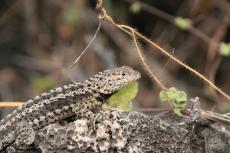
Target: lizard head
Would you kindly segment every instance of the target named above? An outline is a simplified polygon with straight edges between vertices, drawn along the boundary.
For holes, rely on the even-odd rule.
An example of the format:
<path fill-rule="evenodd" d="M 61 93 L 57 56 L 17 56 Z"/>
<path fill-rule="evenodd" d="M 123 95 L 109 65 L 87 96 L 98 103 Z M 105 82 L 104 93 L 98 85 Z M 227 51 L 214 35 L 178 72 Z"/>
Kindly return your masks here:
<path fill-rule="evenodd" d="M 121 88 L 134 81 L 135 81 L 141 77 L 140 73 L 127 66 L 123 66 L 121 67 L 120 67 L 113 69 L 106 70 L 102 72 L 100 72 L 87 80 L 85 82 L 90 89 L 96 93 L 100 94 L 101 95 L 111 95 L 116 92 L 120 90 Z"/>

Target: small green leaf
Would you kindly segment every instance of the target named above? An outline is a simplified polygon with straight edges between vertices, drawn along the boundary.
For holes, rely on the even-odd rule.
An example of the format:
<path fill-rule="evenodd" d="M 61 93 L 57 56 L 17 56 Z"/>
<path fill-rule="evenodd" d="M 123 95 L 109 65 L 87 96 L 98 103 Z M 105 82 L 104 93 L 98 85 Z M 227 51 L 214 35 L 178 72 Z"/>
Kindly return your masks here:
<path fill-rule="evenodd" d="M 159 95 L 159 96 L 162 102 L 163 101 L 171 101 L 173 106 L 174 112 L 179 115 L 181 115 L 181 112 L 186 105 L 187 98 L 187 94 L 183 91 L 180 91 L 175 88 L 176 87 L 172 87 L 170 88 L 166 91 L 161 91 Z"/>
<path fill-rule="evenodd" d="M 137 2 L 133 3 L 130 7 L 130 11 L 135 14 L 139 13 L 141 9 L 141 7 L 139 3 Z"/>
<path fill-rule="evenodd" d="M 65 11 L 63 15 L 64 23 L 65 21 L 68 25 L 72 26 L 75 26 L 79 23 L 80 17 L 78 13 L 75 9 L 69 9 Z"/>
<path fill-rule="evenodd" d="M 174 113 L 180 116 L 183 115 L 181 113 L 181 109 L 179 108 L 175 108 L 174 111 Z"/>
<path fill-rule="evenodd" d="M 168 96 L 170 100 L 178 98 L 177 97 L 178 92 L 176 88 L 172 87 L 168 89 Z"/>
<path fill-rule="evenodd" d="M 160 95 L 160 100 L 163 102 L 169 100 L 168 95 L 169 94 L 165 91 L 160 91 L 159 97 Z"/>
<path fill-rule="evenodd" d="M 173 101 L 173 106 L 176 108 L 182 108 L 186 106 L 186 101 L 176 102 L 178 101 Z"/>
<path fill-rule="evenodd" d="M 190 19 L 179 17 L 175 17 L 174 22 L 174 24 L 178 27 L 183 30 L 187 30 L 191 25 L 192 23 Z"/>
<path fill-rule="evenodd" d="M 177 95 L 175 100 L 179 102 L 187 101 L 187 94 L 183 91 L 179 91 L 178 90 Z"/>
<path fill-rule="evenodd" d="M 221 42 L 219 46 L 219 51 L 221 55 L 226 56 L 228 56 L 226 57 L 230 56 L 230 43 Z"/>
<path fill-rule="evenodd" d="M 129 84 L 116 93 L 111 96 L 107 101 L 108 105 L 111 107 L 124 110 L 128 110 L 127 111 L 132 109 L 132 103 L 130 101 L 134 99 L 136 97 L 138 90 L 138 84 L 137 82 L 133 82 Z"/>

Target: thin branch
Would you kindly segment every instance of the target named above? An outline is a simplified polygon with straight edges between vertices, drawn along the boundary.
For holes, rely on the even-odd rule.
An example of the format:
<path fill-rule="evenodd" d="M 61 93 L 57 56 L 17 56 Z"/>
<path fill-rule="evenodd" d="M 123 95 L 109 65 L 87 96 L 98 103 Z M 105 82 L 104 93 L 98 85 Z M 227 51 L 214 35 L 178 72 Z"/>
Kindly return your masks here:
<path fill-rule="evenodd" d="M 130 3 L 138 3 L 143 10 L 151 14 L 167 21 L 173 23 L 174 26 L 175 24 L 174 25 L 175 17 L 155 7 L 142 2 L 138 0 L 124 0 Z M 209 36 L 204 33 L 198 29 L 196 28 L 191 24 L 190 24 L 189 28 L 186 30 L 189 32 L 193 35 L 200 39 L 206 43 L 208 44 L 210 41 L 210 40 Z"/>
<path fill-rule="evenodd" d="M 7 107 L 8 107 L 12 108 L 21 106 L 23 103 L 24 102 L 0 102 L 0 108 Z"/>
<path fill-rule="evenodd" d="M 132 36 L 132 31 L 140 38 L 151 45 L 152 46 L 158 49 L 166 56 L 170 58 L 175 62 L 180 65 L 184 68 L 191 72 L 193 74 L 197 76 L 206 83 L 208 84 L 217 91 L 230 102 L 230 96 L 228 95 L 214 84 L 214 83 L 209 80 L 204 76 L 200 73 L 184 63 L 175 57 L 173 56 L 164 49 L 162 48 L 158 45 L 152 41 L 147 38 L 143 35 L 136 31 L 132 28 L 129 26 L 120 24 L 116 24 L 113 20 L 107 13 L 103 6 L 103 0 L 98 0 L 97 9 L 98 9 L 100 13 L 99 18 L 99 20 L 104 20 L 116 27 Z"/>
<path fill-rule="evenodd" d="M 139 56 L 141 60 L 141 62 L 143 65 L 148 74 L 150 75 L 154 82 L 155 81 L 157 84 L 161 89 L 161 90 L 165 90 L 168 88 L 164 86 L 164 85 L 157 77 L 152 71 L 149 67 L 145 60 L 144 56 L 143 56 L 141 51 L 139 47 L 138 46 L 134 31 L 132 29 L 132 35 L 134 42 L 136 48 Z"/>
<path fill-rule="evenodd" d="M 99 22 L 97 29 L 94 35 L 86 47 L 79 56 L 70 67 L 70 68 L 74 68 L 73 67 L 85 53 L 87 50 L 91 45 L 94 41 L 97 35 L 101 28 L 101 22 Z"/>

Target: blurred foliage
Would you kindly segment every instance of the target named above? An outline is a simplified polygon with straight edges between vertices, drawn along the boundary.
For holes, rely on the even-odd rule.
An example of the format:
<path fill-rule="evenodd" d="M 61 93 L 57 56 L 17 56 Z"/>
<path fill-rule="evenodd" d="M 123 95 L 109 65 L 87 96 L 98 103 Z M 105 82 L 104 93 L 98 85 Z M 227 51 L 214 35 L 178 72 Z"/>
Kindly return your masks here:
<path fill-rule="evenodd" d="M 109 98 L 107 102 L 110 107 L 119 109 L 129 111 L 127 110 L 132 110 L 133 106 L 132 102 L 131 101 L 137 96 L 138 90 L 138 84 L 137 82 L 133 82 L 129 84 L 121 89 L 121 90 L 114 94 Z"/>
<path fill-rule="evenodd" d="M 70 26 L 74 27 L 79 23 L 80 19 L 80 17 L 77 11 L 78 10 L 73 9 L 69 9 L 65 11 L 63 16 L 64 22 L 68 24 Z"/>
<path fill-rule="evenodd" d="M 228 56 L 226 57 L 230 56 L 230 43 L 221 42 L 220 45 L 219 50 L 221 55 L 226 56 Z"/>
<path fill-rule="evenodd" d="M 51 89 L 55 87 L 55 82 L 53 78 L 49 76 L 34 76 L 33 78 L 32 76 L 31 83 L 31 84 L 34 88 L 35 89 L 41 92 L 45 91 L 49 91 Z"/>
<path fill-rule="evenodd" d="M 130 7 L 130 11 L 135 14 L 139 13 L 141 9 L 140 4 L 137 2 L 133 3 Z"/>
<path fill-rule="evenodd" d="M 111 0 L 105 0 L 104 3 L 104 7 L 105 7 L 107 12 L 112 16 L 114 16 L 115 15 L 117 10 L 115 9 L 117 8 L 113 8 L 116 6 L 112 5 L 112 4 Z"/>
<path fill-rule="evenodd" d="M 179 17 L 175 17 L 175 18 L 174 22 L 177 27 L 178 27 L 182 30 L 187 30 L 190 26 L 192 22 L 190 22 L 192 21 L 186 18 Z"/>

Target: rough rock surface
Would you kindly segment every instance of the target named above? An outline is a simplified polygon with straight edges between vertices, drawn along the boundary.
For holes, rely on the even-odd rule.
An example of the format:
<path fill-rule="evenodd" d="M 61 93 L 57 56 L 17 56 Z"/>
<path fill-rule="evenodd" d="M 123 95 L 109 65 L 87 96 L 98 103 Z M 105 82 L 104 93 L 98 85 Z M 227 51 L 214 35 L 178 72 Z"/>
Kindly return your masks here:
<path fill-rule="evenodd" d="M 202 153 L 206 152 L 211 153 L 230 153 L 230 137 L 228 133 L 216 128 L 209 124 L 180 124 L 184 120 L 170 113 L 152 116 L 148 116 L 137 112 L 127 112 L 116 110 L 108 110 L 106 111 L 102 111 L 93 117 L 88 119 L 84 118 L 73 121 L 62 125 L 60 124 L 52 124 L 40 130 L 37 134 L 34 146 L 41 149 L 33 152 L 37 153 L 41 152 L 46 153 L 92 153 L 96 152 L 105 153 L 193 153 L 191 152 Z M 31 149 L 35 151 L 35 148 Z M 32 150 L 26 152 L 31 152 Z"/>

